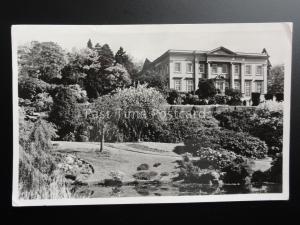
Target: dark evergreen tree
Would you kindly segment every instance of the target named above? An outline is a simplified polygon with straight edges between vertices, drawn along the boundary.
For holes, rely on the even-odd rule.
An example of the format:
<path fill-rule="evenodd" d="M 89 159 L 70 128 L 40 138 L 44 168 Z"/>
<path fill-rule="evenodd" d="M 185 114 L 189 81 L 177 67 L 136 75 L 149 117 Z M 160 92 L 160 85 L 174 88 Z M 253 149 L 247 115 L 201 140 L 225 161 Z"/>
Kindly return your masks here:
<path fill-rule="evenodd" d="M 90 49 L 93 49 L 93 45 L 91 39 L 89 39 L 87 43 L 87 47 Z"/>
<path fill-rule="evenodd" d="M 72 90 L 68 88 L 64 87 L 58 87 L 57 92 L 54 96 L 54 100 L 52 109 L 49 115 L 49 121 L 53 122 L 58 128 L 58 135 L 59 135 L 62 140 L 66 135 L 73 134 L 75 130 L 77 122 L 77 118 L 79 114 L 78 108 L 75 96 L 73 94 Z"/>
<path fill-rule="evenodd" d="M 100 63 L 103 70 L 113 65 L 114 61 L 114 57 L 113 53 L 108 44 L 104 44 L 99 50 L 97 48 L 98 55 L 98 59 Z"/>
<path fill-rule="evenodd" d="M 200 97 L 198 98 L 203 98 L 214 97 L 212 96 L 216 95 L 217 91 L 214 85 L 214 81 L 211 79 L 199 79 L 198 87 L 198 91 L 197 89 L 196 94 Z"/>

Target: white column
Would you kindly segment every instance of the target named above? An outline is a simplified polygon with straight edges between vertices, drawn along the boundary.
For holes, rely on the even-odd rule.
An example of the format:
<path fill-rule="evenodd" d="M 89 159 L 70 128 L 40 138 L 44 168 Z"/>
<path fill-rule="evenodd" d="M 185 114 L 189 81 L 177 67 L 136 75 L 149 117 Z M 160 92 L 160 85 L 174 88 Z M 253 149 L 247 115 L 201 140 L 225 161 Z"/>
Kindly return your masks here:
<path fill-rule="evenodd" d="M 173 77 L 173 70 L 174 68 L 173 67 L 174 63 L 173 65 L 172 60 L 170 60 L 169 63 L 169 75 L 168 73 L 169 79 L 169 87 L 170 89 L 174 88 L 174 80 L 172 79 Z"/>
<path fill-rule="evenodd" d="M 265 63 L 263 66 L 263 94 L 267 94 L 267 66 Z"/>
<path fill-rule="evenodd" d="M 240 82 L 241 80 L 241 93 L 244 94 L 245 92 L 244 88 L 245 90 L 245 83 L 244 74 L 245 68 L 244 63 L 241 63 L 241 69 L 240 67 L 241 77 L 240 75 L 241 79 Z"/>
<path fill-rule="evenodd" d="M 233 89 L 234 87 L 234 65 L 235 64 L 231 63 L 230 74 L 230 88 Z"/>
<path fill-rule="evenodd" d="M 194 72 L 193 70 L 194 74 L 194 90 L 195 92 L 198 88 L 198 85 L 197 80 L 199 79 L 197 79 L 199 75 L 199 62 L 196 56 L 195 55 L 194 66 Z"/>
<path fill-rule="evenodd" d="M 207 79 L 211 79 L 211 62 L 207 62 Z"/>

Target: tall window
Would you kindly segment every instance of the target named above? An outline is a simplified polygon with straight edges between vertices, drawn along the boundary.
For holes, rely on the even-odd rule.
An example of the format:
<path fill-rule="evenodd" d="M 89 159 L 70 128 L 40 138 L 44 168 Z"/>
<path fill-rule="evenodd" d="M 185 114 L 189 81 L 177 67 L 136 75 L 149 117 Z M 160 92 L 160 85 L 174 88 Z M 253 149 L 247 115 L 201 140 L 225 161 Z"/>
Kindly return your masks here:
<path fill-rule="evenodd" d="M 261 93 L 263 93 L 263 81 L 258 81 L 254 82 L 256 83 L 256 92 Z"/>
<path fill-rule="evenodd" d="M 212 72 L 213 74 L 217 74 L 218 70 L 217 64 L 212 64 Z"/>
<path fill-rule="evenodd" d="M 240 81 L 234 81 L 234 89 L 239 90 L 240 92 L 241 88 L 241 84 Z"/>
<path fill-rule="evenodd" d="M 218 89 L 222 94 L 224 91 L 225 84 L 224 81 L 216 81 L 216 89 Z"/>
<path fill-rule="evenodd" d="M 191 63 L 187 63 L 187 73 L 192 73 L 193 71 L 193 64 Z"/>
<path fill-rule="evenodd" d="M 181 91 L 181 79 L 174 79 L 174 89 L 178 91 Z"/>
<path fill-rule="evenodd" d="M 238 75 L 239 73 L 239 65 L 234 65 L 234 74 Z"/>
<path fill-rule="evenodd" d="M 200 63 L 199 66 L 199 72 L 201 73 L 205 73 L 205 64 L 204 63 Z"/>
<path fill-rule="evenodd" d="M 251 81 L 245 81 L 245 96 L 250 97 L 251 95 Z"/>
<path fill-rule="evenodd" d="M 256 66 L 256 75 L 262 75 L 262 66 L 260 65 L 258 66 Z"/>
<path fill-rule="evenodd" d="M 251 65 L 246 65 L 245 68 L 245 74 L 247 75 L 251 75 L 252 73 L 252 69 Z"/>
<path fill-rule="evenodd" d="M 227 73 L 228 71 L 228 69 L 227 64 L 222 64 L 222 73 Z"/>
<path fill-rule="evenodd" d="M 189 92 L 193 91 L 194 87 L 194 83 L 192 79 L 187 79 L 186 82 L 186 90 Z"/>
<path fill-rule="evenodd" d="M 181 72 L 181 63 L 177 62 L 175 64 L 175 69 L 174 67 L 175 72 Z"/>

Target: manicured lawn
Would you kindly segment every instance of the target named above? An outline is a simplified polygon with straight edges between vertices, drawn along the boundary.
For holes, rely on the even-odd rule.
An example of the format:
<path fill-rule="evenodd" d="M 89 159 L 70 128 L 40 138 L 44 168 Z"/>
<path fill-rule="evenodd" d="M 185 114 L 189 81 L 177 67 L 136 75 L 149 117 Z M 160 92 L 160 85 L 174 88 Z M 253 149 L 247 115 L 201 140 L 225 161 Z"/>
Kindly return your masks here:
<path fill-rule="evenodd" d="M 60 141 L 54 142 L 56 151 L 74 154 L 88 162 L 93 166 L 95 172 L 85 181 L 89 183 L 96 183 L 111 178 L 109 174 L 113 171 L 124 173 L 124 182 L 129 182 L 134 180 L 133 175 L 137 172 L 137 167 L 142 164 L 149 164 L 149 171 L 153 171 L 157 172 L 159 178 L 161 173 L 166 172 L 170 175 L 163 177 L 165 181 L 171 180 L 170 179 L 175 176 L 178 170 L 176 161 L 181 160 L 181 156 L 175 153 L 174 149 L 179 146 L 183 146 L 183 142 L 178 144 L 170 143 L 144 142 L 134 143 L 106 143 L 105 148 L 103 152 L 99 152 L 99 143 L 91 142 L 66 142 Z M 271 160 L 268 158 L 260 160 L 249 160 L 249 166 L 252 171 L 257 170 L 266 171 L 271 165 Z M 152 165 L 160 163 L 157 168 Z"/>

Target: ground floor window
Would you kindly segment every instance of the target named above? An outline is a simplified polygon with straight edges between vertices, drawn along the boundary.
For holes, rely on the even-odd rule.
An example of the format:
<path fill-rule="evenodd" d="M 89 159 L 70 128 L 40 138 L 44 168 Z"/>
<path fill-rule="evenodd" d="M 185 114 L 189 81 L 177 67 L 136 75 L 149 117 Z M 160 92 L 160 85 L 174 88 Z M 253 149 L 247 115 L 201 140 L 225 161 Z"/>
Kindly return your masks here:
<path fill-rule="evenodd" d="M 223 91 L 224 93 L 225 84 L 224 80 L 220 80 L 222 81 L 216 81 L 215 85 L 216 89 L 222 93 Z"/>
<path fill-rule="evenodd" d="M 250 97 L 251 95 L 251 81 L 245 81 L 245 96 Z"/>
<path fill-rule="evenodd" d="M 186 82 L 186 89 L 189 93 L 190 92 L 194 90 L 194 83 L 192 79 L 187 79 Z"/>
<path fill-rule="evenodd" d="M 174 89 L 178 91 L 181 91 L 181 79 L 174 79 Z"/>
<path fill-rule="evenodd" d="M 240 81 L 234 81 L 234 89 L 239 90 L 240 92 L 241 88 L 241 84 Z"/>
<path fill-rule="evenodd" d="M 256 92 L 261 93 L 263 93 L 263 81 L 258 81 L 254 82 L 256 83 Z"/>

